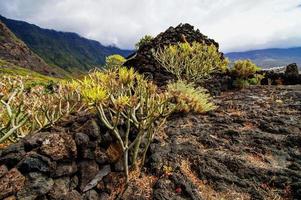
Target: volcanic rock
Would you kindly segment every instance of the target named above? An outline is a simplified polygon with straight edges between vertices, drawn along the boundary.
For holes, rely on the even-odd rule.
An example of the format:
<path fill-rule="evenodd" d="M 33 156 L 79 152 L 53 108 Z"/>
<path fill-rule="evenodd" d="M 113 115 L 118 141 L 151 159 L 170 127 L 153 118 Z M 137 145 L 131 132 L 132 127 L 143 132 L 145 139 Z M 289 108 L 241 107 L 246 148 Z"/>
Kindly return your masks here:
<path fill-rule="evenodd" d="M 25 177 L 15 168 L 14 168 L 9 171 L 10 172 L 5 173 L 3 177 L 1 178 L 0 179 L 0 199 L 2 199 L 16 193 L 17 192 L 23 188 L 25 180 Z"/>
<path fill-rule="evenodd" d="M 41 145 L 40 151 L 44 154 L 50 157 L 54 160 L 58 160 L 71 158 L 72 157 L 76 158 L 77 154 L 77 150 L 75 142 L 71 136 L 65 133 L 55 133 L 47 136 L 43 142 L 42 147 Z"/>
<path fill-rule="evenodd" d="M 299 72 L 298 67 L 296 63 L 291 63 L 293 64 L 289 64 L 286 68 L 285 73 L 287 76 L 298 76 L 299 74 Z"/>
<path fill-rule="evenodd" d="M 158 61 L 156 61 L 153 55 L 153 51 L 155 51 L 160 48 L 164 46 L 173 45 L 180 43 L 186 42 L 186 41 L 190 43 L 195 42 L 203 43 L 209 45 L 215 45 L 219 49 L 219 44 L 213 40 L 202 34 L 199 30 L 195 30 L 194 27 L 189 24 L 181 24 L 176 27 L 169 27 L 166 31 L 161 33 L 156 37 L 150 41 L 150 43 L 145 44 L 140 47 L 139 48 L 136 53 L 128 57 L 128 59 L 124 65 L 130 67 L 132 67 L 137 70 L 137 71 L 146 75 L 153 79 L 156 84 L 160 85 L 164 85 L 170 80 L 174 79 L 175 77 L 163 68 Z M 222 52 L 220 56 L 223 56 Z"/>
<path fill-rule="evenodd" d="M 54 184 L 54 183 L 53 179 L 46 176 L 41 173 L 36 172 L 32 172 L 31 174 L 30 172 L 26 178 L 26 182 L 23 189 L 21 190 L 17 193 L 18 199 L 31 200 L 36 199 L 39 197 L 41 197 L 49 192 L 52 188 Z"/>

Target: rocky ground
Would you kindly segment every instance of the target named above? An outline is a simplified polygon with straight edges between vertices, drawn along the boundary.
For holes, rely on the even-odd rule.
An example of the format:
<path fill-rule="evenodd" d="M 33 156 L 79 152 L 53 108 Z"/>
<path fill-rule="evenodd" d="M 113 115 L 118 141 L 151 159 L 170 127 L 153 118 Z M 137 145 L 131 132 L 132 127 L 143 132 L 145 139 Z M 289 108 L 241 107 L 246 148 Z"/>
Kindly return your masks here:
<path fill-rule="evenodd" d="M 103 129 L 94 116 L 78 114 L 63 122 L 51 129 L 33 136 L 29 136 L 18 143 L 0 151 L 0 199 L 82 199 L 86 200 L 107 199 L 154 199 L 158 200 L 179 199 L 301 199 L 301 85 L 294 86 L 256 86 L 237 91 L 226 92 L 215 98 L 218 109 L 205 115 L 176 115 L 168 119 L 165 127 L 160 130 L 151 146 L 145 168 L 141 171 L 132 171 L 130 175 L 131 184 L 125 189 L 120 158 L 120 153 L 110 134 Z"/>
<path fill-rule="evenodd" d="M 152 144 L 148 166 L 149 173 L 157 178 L 153 183 L 151 194 L 153 199 L 255 199 L 301 199 L 301 85 L 295 86 L 263 86 L 253 87 L 239 91 L 227 92 L 216 98 L 216 103 L 220 106 L 217 110 L 206 115 L 175 116 L 169 120 L 164 130 Z M 139 187 L 133 189 L 125 199 L 144 199 L 145 190 L 139 191 Z M 133 195 L 137 191 L 137 196 Z"/>

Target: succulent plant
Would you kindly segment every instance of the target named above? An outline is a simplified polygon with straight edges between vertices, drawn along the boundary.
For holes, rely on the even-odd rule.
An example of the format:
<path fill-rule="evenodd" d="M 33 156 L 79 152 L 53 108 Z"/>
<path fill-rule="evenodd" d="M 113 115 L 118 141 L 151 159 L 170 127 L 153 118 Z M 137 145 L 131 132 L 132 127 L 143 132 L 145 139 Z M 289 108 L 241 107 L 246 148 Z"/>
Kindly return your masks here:
<path fill-rule="evenodd" d="M 160 48 L 157 51 L 153 52 L 154 57 L 166 70 L 174 75 L 179 80 L 185 80 L 191 82 L 198 82 L 202 81 L 210 76 L 214 72 L 220 71 L 223 72 L 227 69 L 228 64 L 228 60 L 223 58 L 214 45 L 206 45 L 201 43 L 195 42 L 191 44 L 186 42 L 175 45 L 171 45 Z"/>

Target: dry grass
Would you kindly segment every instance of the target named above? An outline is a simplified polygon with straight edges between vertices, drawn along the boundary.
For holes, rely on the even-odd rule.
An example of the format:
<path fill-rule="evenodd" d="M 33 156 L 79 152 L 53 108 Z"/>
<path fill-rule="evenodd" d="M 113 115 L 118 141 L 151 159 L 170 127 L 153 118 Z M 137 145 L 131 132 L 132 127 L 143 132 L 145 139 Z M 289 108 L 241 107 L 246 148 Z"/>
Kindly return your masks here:
<path fill-rule="evenodd" d="M 249 163 L 251 165 L 259 168 L 263 168 L 267 169 L 271 167 L 269 163 L 265 161 L 264 155 L 255 154 L 253 153 L 249 153 L 251 154 L 247 154 L 241 158 L 243 159 Z"/>
<path fill-rule="evenodd" d="M 152 199 L 153 189 L 154 184 L 155 184 L 158 179 L 156 176 L 149 175 L 142 172 L 141 171 L 140 163 L 138 163 L 137 169 L 129 171 L 129 182 L 127 188 L 126 186 L 125 177 L 123 173 L 111 173 L 109 178 L 111 179 L 110 182 L 111 183 L 109 187 L 111 192 L 109 199 L 109 200 L 113 200 L 121 198 L 126 199 L 130 197 L 130 199 L 141 199 L 142 196 L 144 200 L 151 199 Z M 102 189 L 106 187 L 102 184 L 98 184 L 98 189 L 102 190 Z"/>
<path fill-rule="evenodd" d="M 276 157 L 271 154 L 262 155 L 260 154 L 250 153 L 243 156 L 242 155 L 242 159 L 243 159 L 249 163 L 249 164 L 254 166 L 255 167 L 267 169 L 274 169 L 286 167 L 287 163 L 286 161 Z"/>
<path fill-rule="evenodd" d="M 241 127 L 239 131 L 244 131 L 253 130 L 257 127 L 254 123 L 250 122 L 245 122 L 244 124 L 243 122 L 243 127 Z"/>
<path fill-rule="evenodd" d="M 233 117 L 231 116 L 236 117 L 241 117 L 246 116 L 246 113 L 243 111 L 238 109 L 230 108 L 226 110 L 225 113 L 230 116 Z"/>
<path fill-rule="evenodd" d="M 181 164 L 181 170 L 183 174 L 189 178 L 192 183 L 198 188 L 198 191 L 201 197 L 206 200 L 247 200 L 251 199 L 249 195 L 248 194 L 236 192 L 233 188 L 226 191 L 220 192 L 215 191 L 206 181 L 200 180 L 195 172 L 192 171 L 189 161 L 185 160 L 183 160 Z"/>
<path fill-rule="evenodd" d="M 136 190 L 130 195 L 134 198 L 135 197 L 139 197 L 143 196 L 145 200 L 146 199 L 152 199 L 153 189 L 154 184 L 155 184 L 158 179 L 156 176 L 146 174 L 141 172 L 140 167 L 137 168 L 139 169 L 131 171 L 129 175 L 130 183 L 130 187 L 134 188 Z"/>

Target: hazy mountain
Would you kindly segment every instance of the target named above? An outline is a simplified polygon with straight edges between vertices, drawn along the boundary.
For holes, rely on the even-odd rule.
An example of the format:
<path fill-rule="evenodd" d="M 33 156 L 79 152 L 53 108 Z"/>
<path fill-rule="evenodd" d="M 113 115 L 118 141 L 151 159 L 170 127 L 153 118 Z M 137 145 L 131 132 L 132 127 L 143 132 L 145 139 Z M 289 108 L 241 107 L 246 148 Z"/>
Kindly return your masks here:
<path fill-rule="evenodd" d="M 269 49 L 255 50 L 243 52 L 235 52 L 227 53 L 226 56 L 232 61 L 234 61 L 240 59 L 250 59 L 258 65 L 262 67 L 267 68 L 278 66 L 283 66 L 287 65 L 291 63 L 297 63 L 298 66 L 301 67 L 301 47 L 296 47 L 294 48 L 280 49 L 274 48 L 276 49 Z"/>
<path fill-rule="evenodd" d="M 62 70 L 62 69 L 55 66 L 50 66 L 45 63 L 44 60 L 30 50 L 24 42 L 19 39 L 0 21 L 0 67 L 1 69 L 5 68 L 11 63 L 18 66 L 41 73 L 45 75 L 58 76 L 62 76 L 67 73 Z"/>
<path fill-rule="evenodd" d="M 8 19 L 0 15 L 0 20 L 5 23 L 8 28 L 19 38 L 34 52 L 42 58 L 50 65 L 58 66 L 72 73 L 80 71 L 86 71 L 92 68 L 101 66 L 105 61 L 105 57 L 112 54 L 119 54 L 125 56 L 129 55 L 132 52 L 128 50 L 122 50 L 116 47 L 109 46 L 105 46 L 96 41 L 84 38 L 75 33 L 63 32 L 41 28 L 35 25 L 26 22 Z"/>

